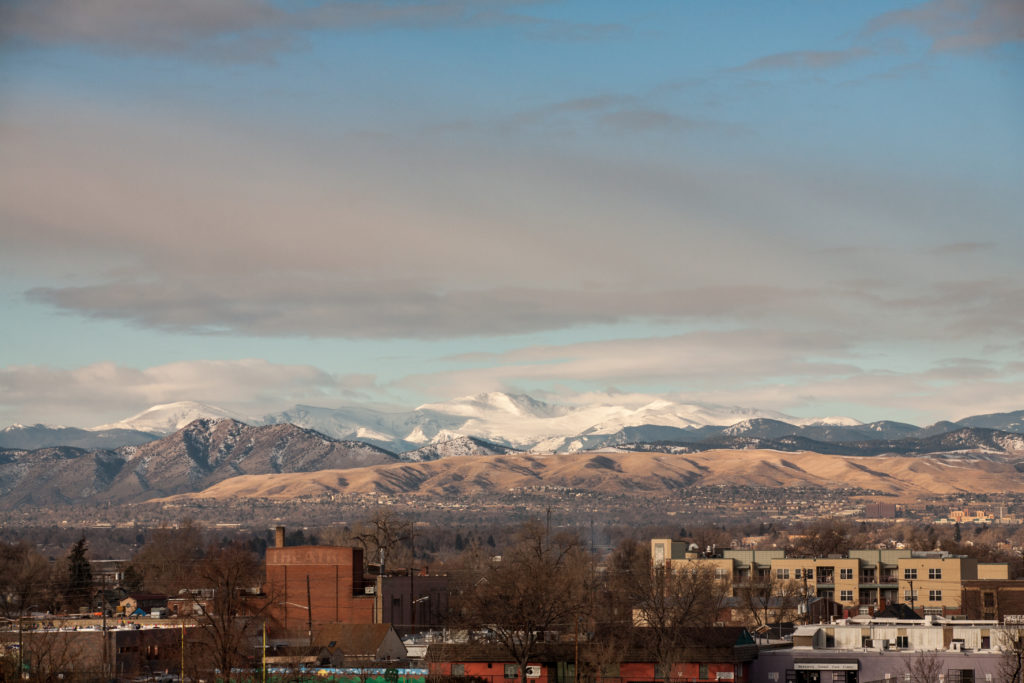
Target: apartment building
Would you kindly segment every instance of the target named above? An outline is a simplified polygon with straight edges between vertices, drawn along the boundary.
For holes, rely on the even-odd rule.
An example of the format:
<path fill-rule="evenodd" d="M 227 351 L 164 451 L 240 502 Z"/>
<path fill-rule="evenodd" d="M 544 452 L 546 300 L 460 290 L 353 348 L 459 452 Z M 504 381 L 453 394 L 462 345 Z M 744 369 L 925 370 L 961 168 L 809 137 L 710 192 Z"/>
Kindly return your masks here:
<path fill-rule="evenodd" d="M 978 563 L 976 559 L 937 551 L 925 552 L 889 549 L 855 549 L 846 555 L 814 558 L 786 556 L 783 550 L 743 550 L 725 549 L 707 556 L 684 543 L 665 539 L 653 539 L 650 544 L 654 565 L 677 569 L 694 562 L 707 563 L 714 567 L 718 577 L 734 586 L 770 573 L 775 580 L 799 582 L 805 594 L 838 602 L 851 612 L 861 607 L 875 610 L 892 603 L 901 602 L 924 614 L 959 614 L 962 610 L 962 586 L 964 581 L 983 579 L 1008 579 L 1009 565 Z"/>

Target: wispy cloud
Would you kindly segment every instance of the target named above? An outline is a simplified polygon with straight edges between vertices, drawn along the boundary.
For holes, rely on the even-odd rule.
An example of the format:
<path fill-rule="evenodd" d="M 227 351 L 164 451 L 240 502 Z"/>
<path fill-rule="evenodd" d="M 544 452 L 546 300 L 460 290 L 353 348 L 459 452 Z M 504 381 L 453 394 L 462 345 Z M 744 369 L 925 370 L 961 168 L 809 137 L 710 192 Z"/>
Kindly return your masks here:
<path fill-rule="evenodd" d="M 417 28 L 512 25 L 540 38 L 560 40 L 587 40 L 620 34 L 623 28 L 613 24 L 592 24 L 550 20 L 528 15 L 529 5 L 543 4 L 548 0 L 363 0 L 296 2 L 274 2 L 270 0 L 172 0 L 11 0 L 0 4 L 0 41 L 23 40 L 49 44 L 70 44 L 92 48 L 232 61 L 267 61 L 279 53 L 302 47 L 310 31 L 392 27 Z"/>
<path fill-rule="evenodd" d="M 753 60 L 733 69 L 735 71 L 800 68 L 801 69 L 825 69 L 832 68 L 865 58 L 873 55 L 873 51 L 862 47 L 856 47 L 845 50 L 793 51 L 772 54 Z"/>
<path fill-rule="evenodd" d="M 89 426 L 125 417 L 151 405 L 182 400 L 196 400 L 234 409 L 242 414 L 258 418 L 266 412 L 280 409 L 294 403 L 330 405 L 362 401 L 379 396 L 374 377 L 366 375 L 334 375 L 309 365 L 281 365 L 258 359 L 200 360 L 179 362 L 139 369 L 103 362 L 72 369 L 38 366 L 11 366 L 0 369 L 0 415 L 14 414 L 22 421 L 52 421 L 56 416 L 77 426 Z"/>
<path fill-rule="evenodd" d="M 936 52 L 969 51 L 989 48 L 997 45 L 1024 41 L 1024 4 L 1017 0 L 930 0 L 912 8 L 885 13 L 873 19 L 865 29 L 865 35 L 872 35 L 893 28 L 909 28 L 920 32 L 931 40 L 931 49 Z"/>

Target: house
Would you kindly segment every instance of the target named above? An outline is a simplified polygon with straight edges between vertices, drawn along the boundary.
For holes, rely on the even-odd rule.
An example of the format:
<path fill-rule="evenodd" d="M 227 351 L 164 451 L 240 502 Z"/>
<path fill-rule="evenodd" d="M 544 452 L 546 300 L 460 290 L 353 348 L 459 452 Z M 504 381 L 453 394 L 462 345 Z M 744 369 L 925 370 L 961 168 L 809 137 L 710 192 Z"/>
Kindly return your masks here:
<path fill-rule="evenodd" d="M 393 627 L 389 624 L 329 624 L 320 627 L 314 631 L 314 645 L 328 654 L 335 665 L 354 666 L 376 665 L 404 660 L 408 654 L 405 646 Z"/>
<path fill-rule="evenodd" d="M 91 606 L 91 611 L 111 615 L 120 610 L 120 604 L 128 595 L 127 591 L 120 588 L 99 589 L 94 593 Z"/>
<path fill-rule="evenodd" d="M 118 602 L 118 612 L 125 615 L 147 614 L 155 608 L 166 608 L 168 601 L 168 595 L 149 593 L 132 593 Z"/>

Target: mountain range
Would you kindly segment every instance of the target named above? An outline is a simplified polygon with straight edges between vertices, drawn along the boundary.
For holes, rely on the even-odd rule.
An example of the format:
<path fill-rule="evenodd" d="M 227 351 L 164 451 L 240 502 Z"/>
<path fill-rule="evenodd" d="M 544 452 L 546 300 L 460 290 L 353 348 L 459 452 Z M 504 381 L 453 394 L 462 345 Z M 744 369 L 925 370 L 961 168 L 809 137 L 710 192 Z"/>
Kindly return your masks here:
<path fill-rule="evenodd" d="M 731 425 L 673 426 L 644 424 L 624 427 L 611 422 L 572 437 L 570 454 L 535 446 L 527 453 L 504 443 L 461 434 L 448 426 L 435 432 L 432 440 L 419 448 L 396 453 L 358 439 L 341 439 L 289 423 L 249 425 L 229 417 L 197 418 L 161 439 L 140 431 L 153 441 L 113 448 L 58 446 L 38 448 L 0 448 L 0 509 L 18 506 L 134 502 L 208 491 L 249 491 L 238 495 L 286 496 L 294 490 L 414 490 L 425 494 L 447 495 L 479 485 L 522 481 L 577 487 L 619 485 L 622 492 L 678 487 L 701 482 L 736 482 L 759 470 L 769 486 L 837 486 L 849 484 L 849 472 L 856 471 L 865 489 L 938 490 L 1024 490 L 1024 433 L 964 425 L 972 422 L 1019 427 L 1021 412 L 943 423 L 951 429 L 940 433 L 900 423 L 847 424 L 838 420 L 797 425 L 772 418 L 745 418 Z M 524 410 L 523 420 L 563 418 L 572 414 L 538 402 L 510 401 L 503 410 Z M 433 407 L 432 424 L 457 422 L 449 413 Z M 427 421 L 411 421 L 405 416 L 400 425 L 422 430 Z M 81 438 L 81 431 L 55 427 L 53 432 Z M 465 402 L 463 418 L 479 419 Z M 896 470 L 906 471 L 907 480 L 892 479 Z M 378 419 L 376 427 L 400 424 Z M 727 462 L 738 469 L 731 473 L 723 468 Z M 27 429 L 4 431 L 25 436 Z M 789 466 L 798 455 L 803 466 Z M 189 414 L 178 405 L 176 415 Z M 255 488 L 237 488 L 252 481 Z M 829 479 L 833 469 L 841 478 Z"/>
<path fill-rule="evenodd" d="M 953 422 L 945 421 L 925 427 L 887 420 L 864 424 L 846 417 L 800 419 L 770 411 L 658 400 L 632 405 L 599 402 L 580 405 L 547 403 L 526 395 L 492 392 L 421 406 L 413 410 L 388 412 L 360 406 L 335 408 L 300 406 L 254 419 L 206 404 L 188 401 L 159 405 L 128 418 L 89 430 L 15 425 L 0 431 L 0 448 L 29 449 L 62 446 L 86 448 L 107 448 L 144 443 L 175 432 L 198 418 L 228 418 L 255 426 L 289 424 L 316 431 L 338 440 L 362 441 L 393 453 L 405 453 L 467 437 L 501 448 L 539 452 L 572 452 L 642 443 L 703 444 L 702 448 L 721 447 L 733 438 L 757 439 L 767 443 L 786 438 L 801 438 L 823 443 L 889 442 L 941 435 L 966 427 L 1024 434 L 1024 411 L 973 416 Z"/>

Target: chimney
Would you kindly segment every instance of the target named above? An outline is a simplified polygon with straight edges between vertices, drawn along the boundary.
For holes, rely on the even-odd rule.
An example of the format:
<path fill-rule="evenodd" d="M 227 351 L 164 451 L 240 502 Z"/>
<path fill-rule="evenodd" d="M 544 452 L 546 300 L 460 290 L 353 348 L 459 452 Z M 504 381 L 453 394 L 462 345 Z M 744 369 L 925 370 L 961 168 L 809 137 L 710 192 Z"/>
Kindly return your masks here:
<path fill-rule="evenodd" d="M 285 547 L 285 526 L 275 526 L 275 547 L 281 548 Z"/>

